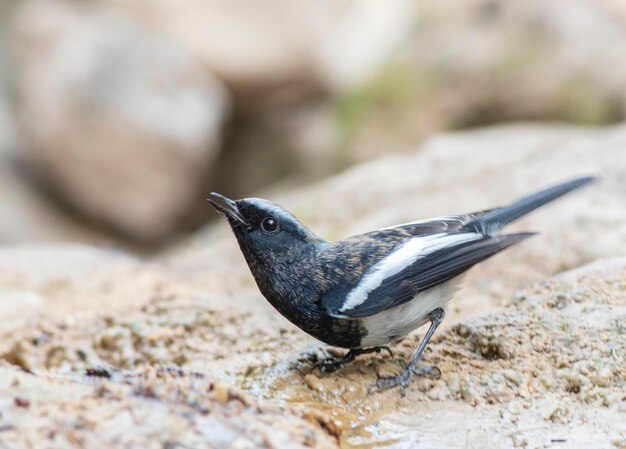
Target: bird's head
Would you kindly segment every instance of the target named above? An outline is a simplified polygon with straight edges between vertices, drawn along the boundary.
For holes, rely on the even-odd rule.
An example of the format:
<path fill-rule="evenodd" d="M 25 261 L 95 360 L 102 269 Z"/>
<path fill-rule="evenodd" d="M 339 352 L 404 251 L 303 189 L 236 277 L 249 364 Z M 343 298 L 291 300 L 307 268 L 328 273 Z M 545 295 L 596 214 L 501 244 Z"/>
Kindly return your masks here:
<path fill-rule="evenodd" d="M 288 211 L 277 204 L 263 199 L 255 198 L 246 198 L 238 200 L 232 200 L 218 193 L 211 193 L 209 200 L 218 212 L 226 216 L 243 252 L 256 254 L 266 251 L 279 252 L 293 249 L 304 244 L 312 244 L 325 242 L 319 236 L 303 225 Z"/>

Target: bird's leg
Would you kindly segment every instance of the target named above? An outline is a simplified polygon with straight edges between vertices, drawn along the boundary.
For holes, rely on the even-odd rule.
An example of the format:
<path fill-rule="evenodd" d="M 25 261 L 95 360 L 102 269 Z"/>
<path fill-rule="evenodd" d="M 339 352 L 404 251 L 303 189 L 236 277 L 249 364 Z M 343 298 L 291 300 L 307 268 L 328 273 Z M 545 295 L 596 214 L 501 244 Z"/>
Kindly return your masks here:
<path fill-rule="evenodd" d="M 375 346 L 375 347 L 363 348 L 351 348 L 344 356 L 337 358 L 332 358 L 319 361 L 314 366 L 314 368 L 319 368 L 321 372 L 328 373 L 333 372 L 342 367 L 347 363 L 351 362 L 359 355 L 374 353 L 379 353 L 386 350 L 393 358 L 393 352 L 388 346 Z"/>
<path fill-rule="evenodd" d="M 402 395 L 404 395 L 406 387 L 410 384 L 413 376 L 417 374 L 442 374 L 437 366 L 431 366 L 416 368 L 417 363 L 430 339 L 443 320 L 445 314 L 443 308 L 438 308 L 429 313 L 431 324 L 426 334 L 422 340 L 418 348 L 404 372 L 398 375 L 390 377 L 384 377 L 379 379 L 374 386 L 377 389 L 385 389 L 400 386 Z"/>

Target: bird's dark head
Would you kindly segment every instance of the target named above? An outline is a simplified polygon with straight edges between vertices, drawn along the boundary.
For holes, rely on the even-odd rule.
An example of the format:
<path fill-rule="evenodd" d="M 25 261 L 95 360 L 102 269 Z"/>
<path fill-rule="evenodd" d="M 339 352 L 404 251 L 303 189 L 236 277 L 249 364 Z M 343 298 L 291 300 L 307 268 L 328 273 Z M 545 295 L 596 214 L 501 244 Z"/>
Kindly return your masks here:
<path fill-rule="evenodd" d="M 252 253 L 257 254 L 268 251 L 277 252 L 292 250 L 302 245 L 320 243 L 325 241 L 303 225 L 288 211 L 277 204 L 263 199 L 255 198 L 246 198 L 238 200 L 232 200 L 217 193 L 211 193 L 209 200 L 218 212 L 226 216 L 244 254 Z"/>

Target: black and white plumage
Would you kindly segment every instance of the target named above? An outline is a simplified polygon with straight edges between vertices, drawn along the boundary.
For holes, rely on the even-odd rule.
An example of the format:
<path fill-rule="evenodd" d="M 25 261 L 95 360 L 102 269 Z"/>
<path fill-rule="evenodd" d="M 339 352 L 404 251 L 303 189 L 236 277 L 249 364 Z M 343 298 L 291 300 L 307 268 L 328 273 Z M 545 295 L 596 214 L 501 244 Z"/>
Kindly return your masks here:
<path fill-rule="evenodd" d="M 280 313 L 307 333 L 328 344 L 351 349 L 346 359 L 397 340 L 430 321 L 431 326 L 411 362 L 402 375 L 378 381 L 380 387 L 400 385 L 404 388 L 416 372 L 429 372 L 432 368 L 417 369 L 416 364 L 431 335 L 443 318 L 444 305 L 452 298 L 462 276 L 470 267 L 529 237 L 532 233 L 500 234 L 504 226 L 551 201 L 594 180 L 591 176 L 569 181 L 528 196 L 503 207 L 468 214 L 434 218 L 399 225 L 333 242 L 326 241 L 304 226 L 290 213 L 276 204 L 263 199 L 249 198 L 234 201 L 212 192 L 210 200 L 217 210 L 227 217 L 245 258 L 261 292 Z"/>

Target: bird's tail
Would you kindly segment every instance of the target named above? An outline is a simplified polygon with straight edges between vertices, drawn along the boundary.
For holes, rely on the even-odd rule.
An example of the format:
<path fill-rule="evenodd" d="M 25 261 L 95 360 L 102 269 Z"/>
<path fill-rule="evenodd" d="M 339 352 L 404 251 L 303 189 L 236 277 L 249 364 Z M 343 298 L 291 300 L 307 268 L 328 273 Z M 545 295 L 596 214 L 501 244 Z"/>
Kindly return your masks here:
<path fill-rule="evenodd" d="M 498 232 L 506 225 L 518 219 L 536 209 L 564 195 L 569 192 L 596 180 L 596 177 L 581 177 L 554 186 L 522 198 L 510 204 L 490 211 L 483 215 L 477 217 L 464 225 L 463 230 L 485 234 L 493 234 Z"/>

